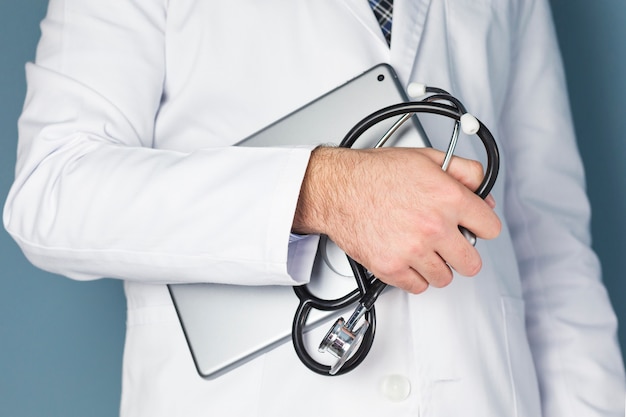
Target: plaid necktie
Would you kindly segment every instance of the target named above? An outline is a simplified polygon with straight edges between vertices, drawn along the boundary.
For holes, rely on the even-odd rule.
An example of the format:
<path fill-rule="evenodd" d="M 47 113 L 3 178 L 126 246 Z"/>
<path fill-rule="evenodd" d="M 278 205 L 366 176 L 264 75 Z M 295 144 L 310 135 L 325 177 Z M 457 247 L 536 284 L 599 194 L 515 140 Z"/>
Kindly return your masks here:
<path fill-rule="evenodd" d="M 380 25 L 382 31 L 386 39 L 388 44 L 390 45 L 391 39 L 392 15 L 393 5 L 393 0 L 368 0 L 371 7 Z"/>

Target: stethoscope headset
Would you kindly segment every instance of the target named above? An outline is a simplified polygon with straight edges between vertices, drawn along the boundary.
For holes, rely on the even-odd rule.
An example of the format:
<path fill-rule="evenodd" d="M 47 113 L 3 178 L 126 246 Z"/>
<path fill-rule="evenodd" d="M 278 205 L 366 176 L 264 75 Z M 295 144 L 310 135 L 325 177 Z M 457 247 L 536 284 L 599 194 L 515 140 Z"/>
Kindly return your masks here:
<path fill-rule="evenodd" d="M 292 339 L 295 350 L 301 362 L 311 370 L 322 375 L 340 375 L 351 371 L 361 364 L 368 354 L 373 344 L 376 327 L 376 315 L 374 303 L 387 285 L 372 274 L 363 266 L 346 254 L 358 288 L 339 298 L 328 300 L 317 297 L 309 289 L 307 285 L 295 286 L 294 290 L 300 301 L 294 316 L 292 328 Z M 454 121 L 453 129 L 442 167 L 444 171 L 448 168 L 458 141 L 460 127 L 465 134 L 478 136 L 482 142 L 487 154 L 487 164 L 483 179 L 475 193 L 483 199 L 487 197 L 495 183 L 499 168 L 499 152 L 496 142 L 489 130 L 477 119 L 468 113 L 461 102 L 444 90 L 419 84 L 410 84 L 408 91 L 411 97 L 426 96 L 421 100 L 395 104 L 381 109 L 364 118 L 351 129 L 340 143 L 341 147 L 351 148 L 364 133 L 375 125 L 390 118 L 401 116 L 387 131 L 376 144 L 374 148 L 382 147 L 395 132 L 414 115 L 420 113 L 428 113 L 447 117 Z M 357 302 L 357 306 L 346 322 L 342 317 L 337 320 L 320 343 L 318 351 L 331 353 L 337 360 L 333 366 L 324 365 L 313 358 L 306 349 L 304 340 L 305 326 L 311 310 L 330 311 L 338 311 L 346 308 Z M 473 245 L 476 241 L 476 237 L 466 229 L 459 227 L 460 231 Z"/>

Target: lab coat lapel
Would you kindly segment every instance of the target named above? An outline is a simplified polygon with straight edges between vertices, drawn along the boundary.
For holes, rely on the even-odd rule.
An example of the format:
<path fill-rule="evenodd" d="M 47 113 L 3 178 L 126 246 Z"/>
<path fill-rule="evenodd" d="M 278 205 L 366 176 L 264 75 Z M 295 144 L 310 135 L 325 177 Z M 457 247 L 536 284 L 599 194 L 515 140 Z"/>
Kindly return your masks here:
<path fill-rule="evenodd" d="M 430 6 L 431 0 L 395 0 L 394 3 L 392 32 L 391 53 L 391 62 L 403 83 L 407 83 L 415 63 L 415 60 L 425 27 L 427 14 Z"/>
<path fill-rule="evenodd" d="M 409 79 L 417 52 L 422 36 L 431 0 L 394 0 L 391 53 L 377 21 L 367 1 L 363 0 L 343 0 L 342 3 L 368 31 L 379 46 L 384 55 L 388 57 L 387 61 L 392 64 L 398 73 L 401 80 L 406 83 Z"/>
<path fill-rule="evenodd" d="M 388 49 L 388 47 L 379 25 L 373 13 L 371 8 L 366 0 L 344 0 L 342 3 L 347 7 L 361 24 L 366 28 L 377 43 L 379 43 L 381 48 Z"/>

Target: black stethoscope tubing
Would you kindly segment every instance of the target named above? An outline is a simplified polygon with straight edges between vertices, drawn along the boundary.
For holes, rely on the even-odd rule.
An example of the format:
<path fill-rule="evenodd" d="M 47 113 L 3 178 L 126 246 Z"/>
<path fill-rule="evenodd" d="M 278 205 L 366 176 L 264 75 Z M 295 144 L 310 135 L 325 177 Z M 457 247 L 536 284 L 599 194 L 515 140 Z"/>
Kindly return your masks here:
<path fill-rule="evenodd" d="M 462 115 L 457 107 L 452 106 L 437 102 L 409 102 L 392 105 L 379 110 L 373 113 L 355 125 L 348 133 L 342 141 L 339 146 L 344 147 L 351 148 L 361 135 L 373 126 L 380 122 L 389 118 L 410 113 L 414 114 L 419 113 L 430 113 L 448 117 L 455 120 L 459 121 Z M 479 121 L 479 128 L 476 134 L 481 140 L 487 153 L 487 165 L 483 180 L 475 191 L 477 195 L 484 199 L 490 192 L 497 178 L 499 167 L 499 151 L 493 135 L 482 122 Z M 447 96 L 445 99 L 451 99 Z"/>
<path fill-rule="evenodd" d="M 335 375 L 339 375 L 349 372 L 355 368 L 364 360 L 372 346 L 376 327 L 376 315 L 374 303 L 379 294 L 388 286 L 370 274 L 363 266 L 346 254 L 357 284 L 356 289 L 340 298 L 329 300 L 322 299 L 311 293 L 306 285 L 294 287 L 294 290 L 300 301 L 295 313 L 292 328 L 292 340 L 297 355 L 303 364 L 317 374 L 330 375 L 331 367 L 320 363 L 310 356 L 304 343 L 304 329 L 311 310 L 334 311 L 341 310 L 359 301 L 368 307 L 364 317 L 370 324 L 359 347 Z M 349 131 L 339 145 L 341 147 L 351 148 L 361 135 L 378 123 L 390 118 L 407 114 L 428 113 L 444 116 L 459 121 L 466 112 L 462 104 L 443 90 L 433 89 L 434 94 L 423 101 L 417 102 L 398 103 L 381 109 L 364 118 Z M 499 168 L 499 151 L 493 135 L 482 122 L 478 121 L 479 125 L 476 135 L 480 138 L 487 153 L 487 164 L 483 180 L 474 193 L 485 199 L 495 184 Z M 448 100 L 452 105 L 437 102 L 433 100 Z"/>

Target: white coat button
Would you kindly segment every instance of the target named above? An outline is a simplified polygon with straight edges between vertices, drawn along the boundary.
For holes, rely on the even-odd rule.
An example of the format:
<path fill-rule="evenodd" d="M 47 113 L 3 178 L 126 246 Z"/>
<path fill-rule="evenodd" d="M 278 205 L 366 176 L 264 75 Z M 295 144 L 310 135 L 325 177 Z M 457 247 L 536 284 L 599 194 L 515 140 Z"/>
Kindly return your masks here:
<path fill-rule="evenodd" d="M 381 390 L 385 397 L 389 400 L 393 402 L 399 402 L 405 400 L 409 396 L 411 389 L 411 385 L 409 379 L 402 375 L 389 375 L 384 378 L 381 383 Z"/>

